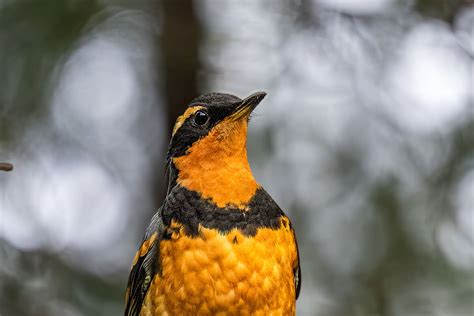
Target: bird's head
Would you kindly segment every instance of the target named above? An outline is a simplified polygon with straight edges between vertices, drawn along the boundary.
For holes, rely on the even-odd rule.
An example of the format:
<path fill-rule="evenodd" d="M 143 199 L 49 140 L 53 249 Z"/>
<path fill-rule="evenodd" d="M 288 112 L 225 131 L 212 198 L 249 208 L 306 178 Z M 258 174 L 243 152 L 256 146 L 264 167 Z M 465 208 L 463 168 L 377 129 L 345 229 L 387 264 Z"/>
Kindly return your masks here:
<path fill-rule="evenodd" d="M 248 165 L 246 148 L 247 130 L 250 114 L 267 94 L 263 92 L 257 92 L 244 99 L 229 94 L 215 93 L 203 95 L 191 101 L 183 115 L 178 118 L 174 127 L 168 153 L 168 163 L 175 172 L 175 176 L 172 182 L 197 192 L 203 197 L 211 200 L 219 206 L 232 205 L 242 205 L 249 200 L 258 186 L 255 181 Z M 224 190 L 238 191 L 232 198 Z"/>

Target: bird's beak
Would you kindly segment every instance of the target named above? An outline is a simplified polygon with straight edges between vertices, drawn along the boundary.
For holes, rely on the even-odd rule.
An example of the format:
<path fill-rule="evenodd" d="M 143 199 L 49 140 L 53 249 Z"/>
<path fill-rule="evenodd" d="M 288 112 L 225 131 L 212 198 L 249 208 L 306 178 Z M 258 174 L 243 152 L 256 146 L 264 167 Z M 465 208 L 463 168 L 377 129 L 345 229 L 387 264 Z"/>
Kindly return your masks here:
<path fill-rule="evenodd" d="M 257 106 L 263 99 L 266 95 L 266 93 L 264 92 L 257 92 L 249 96 L 236 105 L 235 110 L 231 113 L 230 117 L 231 119 L 238 120 L 245 117 L 249 117 L 250 114 Z"/>

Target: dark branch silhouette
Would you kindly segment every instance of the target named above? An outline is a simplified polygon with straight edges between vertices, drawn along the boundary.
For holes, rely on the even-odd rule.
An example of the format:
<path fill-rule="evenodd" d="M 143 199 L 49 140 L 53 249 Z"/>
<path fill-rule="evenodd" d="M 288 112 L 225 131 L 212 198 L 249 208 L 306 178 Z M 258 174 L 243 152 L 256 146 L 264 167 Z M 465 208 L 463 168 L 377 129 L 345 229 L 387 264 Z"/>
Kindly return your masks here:
<path fill-rule="evenodd" d="M 0 170 L 5 171 L 9 171 L 13 170 L 13 165 L 9 163 L 5 163 L 3 162 L 1 163 L 0 164 Z"/>

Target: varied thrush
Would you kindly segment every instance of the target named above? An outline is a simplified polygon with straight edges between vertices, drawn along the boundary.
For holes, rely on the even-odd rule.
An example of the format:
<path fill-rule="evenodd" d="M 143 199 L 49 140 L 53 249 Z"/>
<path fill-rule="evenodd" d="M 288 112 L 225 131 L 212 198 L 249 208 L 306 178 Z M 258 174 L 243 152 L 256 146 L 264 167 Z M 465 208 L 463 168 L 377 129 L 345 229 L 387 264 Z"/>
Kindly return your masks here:
<path fill-rule="evenodd" d="M 188 106 L 187 110 L 176 120 L 167 156 L 168 190 L 163 205 L 153 217 L 133 262 L 126 292 L 126 315 L 295 315 L 295 303 L 300 291 L 301 283 L 298 249 L 295 235 L 289 219 L 264 189 L 255 181 L 247 159 L 246 140 L 250 114 L 265 96 L 265 92 L 258 92 L 242 100 L 234 95 L 218 93 L 207 94 L 196 98 Z"/>

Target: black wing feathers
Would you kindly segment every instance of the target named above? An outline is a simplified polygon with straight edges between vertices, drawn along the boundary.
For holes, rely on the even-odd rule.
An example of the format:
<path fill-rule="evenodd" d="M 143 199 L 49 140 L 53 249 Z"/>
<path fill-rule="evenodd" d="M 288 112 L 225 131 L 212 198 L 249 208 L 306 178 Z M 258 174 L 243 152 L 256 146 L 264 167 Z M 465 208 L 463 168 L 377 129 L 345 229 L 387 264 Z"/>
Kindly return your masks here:
<path fill-rule="evenodd" d="M 163 235 L 164 227 L 161 216 L 161 208 L 153 217 L 143 239 L 142 244 L 146 241 L 152 239 L 153 234 L 157 234 L 145 255 L 139 257 L 138 260 L 131 270 L 128 282 L 126 300 L 125 316 L 138 316 L 140 312 L 147 290 L 155 275 L 159 270 L 159 244 Z"/>
<path fill-rule="evenodd" d="M 296 299 L 298 299 L 300 293 L 301 287 L 301 274 L 300 261 L 299 250 L 297 241 L 295 232 L 294 234 L 294 238 L 296 246 L 297 254 L 297 259 L 298 263 L 296 269 L 293 270 L 294 279 L 295 283 L 295 289 Z"/>

